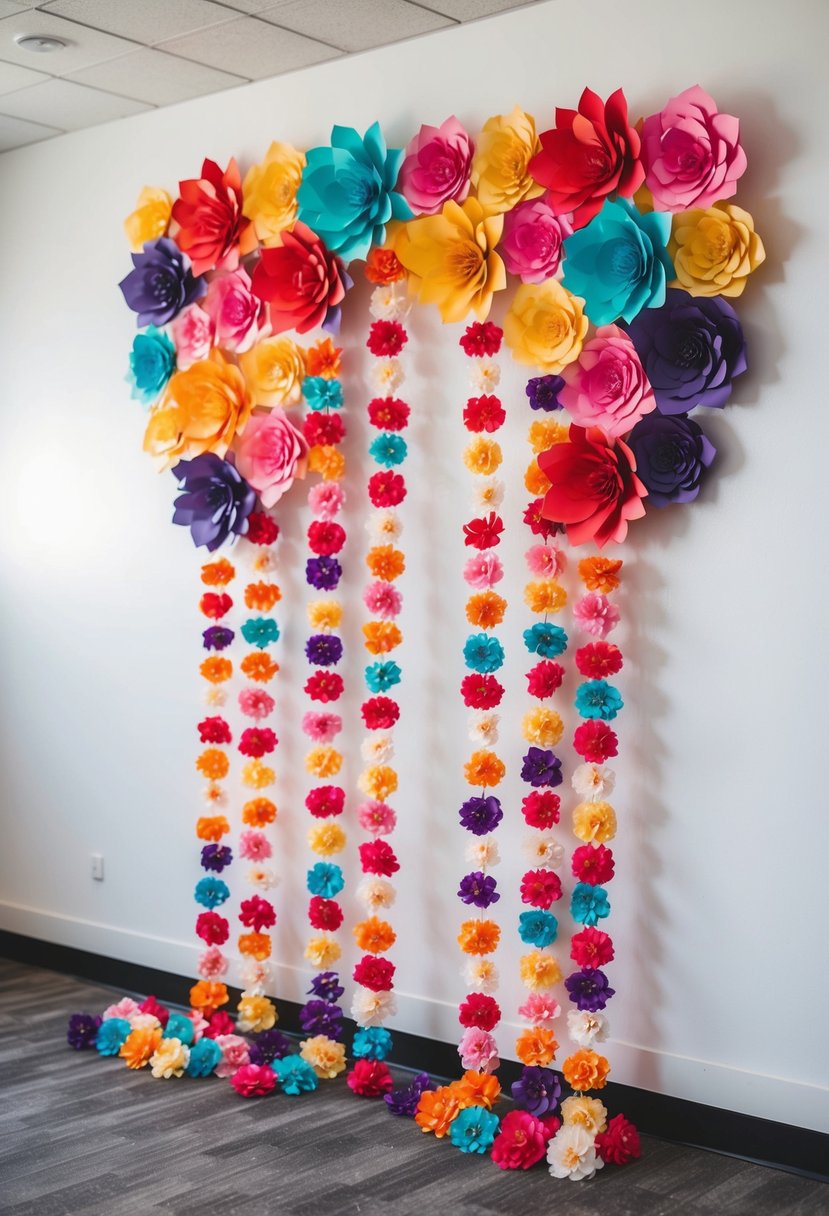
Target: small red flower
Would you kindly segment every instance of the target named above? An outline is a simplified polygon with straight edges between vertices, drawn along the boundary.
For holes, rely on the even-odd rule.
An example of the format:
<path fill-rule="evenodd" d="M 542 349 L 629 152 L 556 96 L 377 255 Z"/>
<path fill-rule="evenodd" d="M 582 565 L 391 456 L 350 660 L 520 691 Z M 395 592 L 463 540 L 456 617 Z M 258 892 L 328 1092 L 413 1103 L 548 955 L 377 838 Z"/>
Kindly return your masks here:
<path fill-rule="evenodd" d="M 353 980 L 360 985 L 373 991 L 389 991 L 393 989 L 393 980 L 396 968 L 389 960 L 380 957 L 365 955 L 354 968 Z"/>
<path fill-rule="evenodd" d="M 461 685 L 461 693 L 465 705 L 470 708 L 481 709 L 492 709 L 499 705 L 504 693 L 504 688 L 494 676 L 490 675 L 470 674 L 463 678 Z"/>
<path fill-rule="evenodd" d="M 379 429 L 390 431 L 400 431 L 406 428 L 410 414 L 410 407 L 402 400 L 390 397 L 372 399 L 368 405 L 368 414 L 371 425 Z"/>
<path fill-rule="evenodd" d="M 276 1087 L 276 1077 L 272 1068 L 268 1065 L 247 1064 L 239 1067 L 230 1078 L 231 1084 L 240 1097 L 248 1098 L 267 1095 Z"/>
<path fill-rule="evenodd" d="M 399 870 L 400 866 L 394 851 L 383 839 L 364 843 L 359 846 L 360 859 L 363 872 L 390 877 Z"/>
<path fill-rule="evenodd" d="M 580 673 L 589 679 L 603 679 L 618 672 L 623 667 L 623 659 L 621 651 L 615 644 L 604 641 L 587 644 L 576 651 L 575 661 Z"/>
<path fill-rule="evenodd" d="M 162 1026 L 166 1026 L 168 1020 L 170 1015 L 170 1011 L 158 1002 L 157 998 L 153 995 L 149 995 L 139 1006 L 139 1010 L 144 1013 L 149 1014 L 156 1017 Z"/>
<path fill-rule="evenodd" d="M 346 431 L 341 415 L 336 413 L 326 413 L 318 411 L 308 413 L 303 422 L 303 433 L 305 438 L 310 446 L 335 446 L 341 443 L 345 437 Z"/>
<path fill-rule="evenodd" d="M 522 902 L 545 910 L 562 897 L 562 891 L 560 879 L 554 871 L 546 869 L 537 869 L 525 873 L 522 879 L 521 888 L 521 896 Z"/>
<path fill-rule="evenodd" d="M 522 799 L 522 812 L 528 826 L 542 830 L 550 828 L 559 822 L 560 816 L 560 797 L 550 790 L 536 790 Z"/>
<path fill-rule="evenodd" d="M 322 931 L 337 931 L 343 922 L 343 913 L 341 907 L 336 901 L 318 896 L 313 896 L 309 902 L 308 914 L 309 922 L 314 929 Z"/>
<path fill-rule="evenodd" d="M 564 675 L 564 670 L 561 665 L 551 660 L 542 660 L 527 673 L 528 689 L 530 695 L 542 700 L 553 696 L 561 685 Z"/>
<path fill-rule="evenodd" d="M 398 721 L 400 712 L 398 704 L 390 698 L 382 696 L 376 696 L 365 701 L 360 709 L 366 727 L 371 730 L 384 729 L 389 729 Z"/>
<path fill-rule="evenodd" d="M 369 480 L 368 485 L 369 498 L 373 506 L 380 508 L 387 508 L 399 505 L 406 498 L 406 488 L 403 476 L 386 470 L 375 473 Z"/>
<path fill-rule="evenodd" d="M 602 967 L 611 962 L 615 957 L 612 939 L 608 934 L 594 927 L 585 927 L 571 938 L 571 946 L 570 957 L 580 968 L 595 969 Z"/>
<path fill-rule="evenodd" d="M 305 805 L 311 815 L 317 818 L 326 818 L 333 817 L 343 814 L 345 802 L 345 792 L 342 788 L 334 786 L 321 786 L 313 789 L 306 795 Z"/>
<path fill-rule="evenodd" d="M 238 745 L 239 752 L 244 755 L 257 758 L 274 751 L 278 741 L 274 731 L 266 727 L 252 727 L 244 729 Z"/>
<path fill-rule="evenodd" d="M 217 1010 L 209 1019 L 209 1024 L 203 1033 L 205 1037 L 213 1038 L 222 1035 L 235 1033 L 235 1023 L 228 1013 L 222 1010 Z"/>
<path fill-rule="evenodd" d="M 616 1165 L 624 1165 L 641 1156 L 640 1140 L 636 1127 L 621 1114 L 610 1120 L 606 1130 L 595 1137 L 596 1150 L 604 1162 Z"/>
<path fill-rule="evenodd" d="M 544 498 L 537 498 L 529 503 L 524 513 L 523 520 L 530 528 L 533 534 L 543 537 L 545 540 L 564 531 L 564 525 L 557 523 L 545 518 L 542 513 Z"/>
<path fill-rule="evenodd" d="M 271 517 L 262 512 L 253 512 L 248 518 L 248 530 L 244 537 L 251 543 L 261 545 L 271 545 L 276 541 L 279 535 L 279 527 Z"/>
<path fill-rule="evenodd" d="M 588 720 L 580 725 L 574 733 L 573 746 L 586 762 L 601 764 L 618 754 L 618 740 L 616 734 L 603 720 Z"/>
<path fill-rule="evenodd" d="M 317 670 L 309 677 L 304 687 L 304 691 L 312 700 L 326 703 L 337 700 L 342 696 L 344 689 L 344 681 L 338 673 Z"/>
<path fill-rule="evenodd" d="M 464 409 L 463 418 L 467 430 L 477 433 L 484 432 L 492 433 L 498 430 L 506 420 L 506 413 L 499 398 L 493 395 L 485 395 L 477 397 L 469 398 Z"/>
<path fill-rule="evenodd" d="M 460 345 L 467 356 L 472 357 L 492 357 L 499 352 L 503 336 L 503 329 L 491 322 L 487 321 L 482 323 L 477 321 L 468 326 L 459 340 Z"/>
<path fill-rule="evenodd" d="M 488 517 L 477 518 L 464 525 L 465 545 L 473 547 L 479 550 L 484 550 L 497 546 L 500 542 L 500 536 L 504 529 L 503 520 L 494 512 L 490 512 Z"/>
<path fill-rule="evenodd" d="M 233 599 L 225 593 L 206 593 L 200 599 L 199 606 L 202 614 L 211 619 L 219 620 L 229 612 L 233 605 Z"/>
<path fill-rule="evenodd" d="M 497 1026 L 501 1018 L 501 1008 L 493 997 L 478 993 L 470 993 L 459 1007 L 459 1023 L 465 1027 L 473 1027 L 486 1031 L 491 1031 Z"/>
<path fill-rule="evenodd" d="M 366 345 L 370 352 L 377 357 L 393 357 L 399 354 L 408 340 L 408 336 L 402 325 L 398 321 L 377 320 L 371 325 Z"/>
<path fill-rule="evenodd" d="M 198 937 L 202 939 L 207 945 L 223 945 L 229 938 L 229 924 L 227 920 L 214 911 L 207 911 L 202 913 L 197 917 L 195 930 Z"/>
<path fill-rule="evenodd" d="M 272 927 L 276 922 L 276 914 L 270 902 L 257 895 L 254 895 L 240 903 L 239 921 L 247 927 L 253 928 L 256 933 L 260 933 L 264 929 Z"/>
<path fill-rule="evenodd" d="M 381 1061 L 364 1059 L 360 1059 L 355 1062 L 353 1069 L 347 1074 L 347 1083 L 356 1095 L 366 1097 L 379 1097 L 392 1091 L 393 1085 L 393 1080 L 386 1064 Z"/>
<path fill-rule="evenodd" d="M 233 740 L 228 723 L 220 716 L 204 718 L 198 725 L 200 743 L 229 744 Z"/>
<path fill-rule="evenodd" d="M 560 1128 L 562 1122 L 560 1117 L 553 1115 L 548 1115 L 539 1121 L 543 1124 L 545 1140 L 550 1141 L 556 1134 Z"/>
<path fill-rule="evenodd" d="M 307 535 L 309 547 L 314 554 L 322 556 L 330 556 L 340 552 L 346 542 L 346 532 L 342 526 L 334 522 L 315 520 L 309 524 Z"/>
<path fill-rule="evenodd" d="M 572 856 L 572 872 L 579 881 L 593 885 L 603 884 L 610 881 L 614 876 L 614 862 L 612 850 L 601 844 L 597 845 L 586 844 L 575 849 Z"/>

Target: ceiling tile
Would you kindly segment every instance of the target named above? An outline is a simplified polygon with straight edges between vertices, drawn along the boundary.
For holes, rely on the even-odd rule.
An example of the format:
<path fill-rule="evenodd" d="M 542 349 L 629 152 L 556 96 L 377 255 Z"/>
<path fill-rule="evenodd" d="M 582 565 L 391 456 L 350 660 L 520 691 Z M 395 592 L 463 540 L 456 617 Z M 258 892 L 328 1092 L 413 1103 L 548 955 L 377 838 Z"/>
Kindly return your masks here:
<path fill-rule="evenodd" d="M 0 61 L 0 94 L 6 93 L 25 88 L 30 85 L 50 79 L 49 75 L 12 64 Z"/>
<path fill-rule="evenodd" d="M 319 38 L 346 51 L 353 52 L 387 44 L 454 24 L 451 19 L 400 0 L 284 0 L 259 15 L 261 19 L 302 34 Z"/>
<path fill-rule="evenodd" d="M 0 152 L 37 142 L 62 133 L 59 129 L 27 121 L 0 113 Z"/>
<path fill-rule="evenodd" d="M 222 3 L 236 11 L 252 15 L 274 6 L 274 0 L 222 0 Z"/>
<path fill-rule="evenodd" d="M 29 11 L 0 20 L 0 60 L 15 63 L 21 66 L 38 69 L 45 68 L 53 75 L 62 76 L 136 49 L 135 43 L 75 24 L 44 11 Z M 65 40 L 68 44 L 64 49 L 50 54 L 34 54 L 18 47 L 13 40 L 20 34 L 51 35 Z"/>
<path fill-rule="evenodd" d="M 539 0 L 427 0 L 429 8 L 453 18 L 458 21 L 468 21 L 536 3 Z"/>
<path fill-rule="evenodd" d="M 159 48 L 254 80 L 261 79 L 337 57 L 337 50 L 254 18 L 242 17 L 226 24 L 166 42 Z"/>
<path fill-rule="evenodd" d="M 59 125 L 64 131 L 76 130 L 135 114 L 151 108 L 141 102 L 121 97 L 61 79 L 52 79 L 46 82 L 3 96 L 0 108 L 9 115 L 48 125 Z"/>
<path fill-rule="evenodd" d="M 210 0 L 174 0 L 112 0 L 52 0 L 45 6 L 46 11 L 94 28 L 150 45 L 233 19 L 235 12 Z"/>
<path fill-rule="evenodd" d="M 72 74 L 68 79 L 156 105 L 161 106 L 220 91 L 245 83 L 243 79 L 193 61 L 164 53 L 156 49 L 143 48 L 132 53 Z"/>
<path fill-rule="evenodd" d="M 34 6 L 18 0 L 0 0 L 0 18 L 13 15 L 28 8 Z"/>

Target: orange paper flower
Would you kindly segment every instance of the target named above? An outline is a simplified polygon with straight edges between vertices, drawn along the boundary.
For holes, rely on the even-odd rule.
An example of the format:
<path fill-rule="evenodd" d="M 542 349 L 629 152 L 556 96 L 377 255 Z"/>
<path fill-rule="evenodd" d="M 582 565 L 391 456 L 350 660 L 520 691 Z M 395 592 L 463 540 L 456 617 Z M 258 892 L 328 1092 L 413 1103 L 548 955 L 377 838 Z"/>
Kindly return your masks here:
<path fill-rule="evenodd" d="M 230 997 L 226 985 L 222 982 L 200 980 L 190 988 L 189 998 L 191 1006 L 195 1009 L 199 1010 L 206 1016 L 229 1002 Z"/>
<path fill-rule="evenodd" d="M 370 283 L 380 286 L 386 286 L 406 278 L 406 271 L 398 259 L 393 249 L 378 247 L 371 249 L 367 258 L 364 270 L 365 276 Z"/>
<path fill-rule="evenodd" d="M 462 923 L 460 933 L 457 940 L 465 953 L 475 955 L 485 955 L 491 953 L 497 949 L 500 938 L 500 927 L 496 922 L 487 920 L 470 920 Z"/>
<path fill-rule="evenodd" d="M 335 347 L 330 337 L 325 337 L 307 351 L 306 358 L 307 376 L 321 376 L 327 379 L 336 378 L 340 371 L 341 363 L 342 348 Z"/>
<path fill-rule="evenodd" d="M 450 1087 L 458 1101 L 461 1110 L 471 1106 L 480 1106 L 490 1111 L 500 1097 L 501 1087 L 496 1077 L 490 1074 L 473 1071 L 467 1071 L 461 1079 L 453 1083 Z"/>
<path fill-rule="evenodd" d="M 201 579 L 204 584 L 210 586 L 225 586 L 235 577 L 235 568 L 227 559 L 223 558 L 202 565 Z"/>
<path fill-rule="evenodd" d="M 232 662 L 228 659 L 220 656 L 209 656 L 200 664 L 200 673 L 206 680 L 216 684 L 224 682 L 232 676 L 233 670 Z"/>
<path fill-rule="evenodd" d="M 391 925 L 387 922 L 373 916 L 354 925 L 353 933 L 358 949 L 373 954 L 379 954 L 389 950 L 396 940 L 396 935 Z"/>
<path fill-rule="evenodd" d="M 525 986 L 532 991 L 543 991 L 551 988 L 562 979 L 560 967 L 555 957 L 540 950 L 534 950 L 521 957 L 519 966 L 521 979 Z"/>
<path fill-rule="evenodd" d="M 243 822 L 252 827 L 260 828 L 273 822 L 277 814 L 277 806 L 267 798 L 261 797 L 248 801 L 244 806 L 242 812 Z"/>
<path fill-rule="evenodd" d="M 466 609 L 467 620 L 473 625 L 487 630 L 493 628 L 502 623 L 508 605 L 505 599 L 493 591 L 486 591 L 471 596 L 467 602 Z"/>
<path fill-rule="evenodd" d="M 244 595 L 245 603 L 249 609 L 262 612 L 268 612 L 275 604 L 281 600 L 281 589 L 275 584 L 261 581 L 254 584 L 250 584 L 246 587 Z"/>
<path fill-rule="evenodd" d="M 241 371 L 214 348 L 208 357 L 173 375 L 169 381 L 164 401 L 150 416 L 145 434 L 144 448 L 165 470 L 182 458 L 188 459 L 205 452 L 213 452 L 223 457 L 235 436 L 243 431 L 252 410 L 252 403 Z"/>
<path fill-rule="evenodd" d="M 384 621 L 370 621 L 362 627 L 365 638 L 364 644 L 367 651 L 374 655 L 389 653 L 402 643 L 403 638 L 400 629 L 394 622 Z"/>
<path fill-rule="evenodd" d="M 171 196 L 163 189 L 146 186 L 141 190 L 138 198 L 136 208 L 124 221 L 124 229 L 133 252 L 141 252 L 146 242 L 155 240 L 165 235 L 168 229 L 173 203 Z"/>
<path fill-rule="evenodd" d="M 449 1131 L 450 1125 L 461 1109 L 457 1096 L 451 1086 L 443 1086 L 433 1091 L 427 1090 L 421 1095 L 415 1115 L 415 1121 L 424 1133 L 433 1133 L 438 1138 L 444 1138 Z"/>
<path fill-rule="evenodd" d="M 309 449 L 308 458 L 308 469 L 321 475 L 325 481 L 337 481 L 343 477 L 345 470 L 345 459 L 339 448 L 333 445 L 315 445 Z"/>
<path fill-rule="evenodd" d="M 369 797 L 382 802 L 398 789 L 398 776 L 395 770 L 387 765 L 375 765 L 369 767 L 361 773 L 358 784 L 361 790 Z"/>
<path fill-rule="evenodd" d="M 565 590 L 553 579 L 544 579 L 530 582 L 525 586 L 524 599 L 526 604 L 535 614 L 552 614 L 561 610 L 567 604 L 567 595 Z"/>
<path fill-rule="evenodd" d="M 569 428 L 554 421 L 546 420 L 535 420 L 531 425 L 528 432 L 528 440 L 534 452 L 539 453 L 548 449 L 558 443 L 566 442 L 569 437 Z"/>
<path fill-rule="evenodd" d="M 264 961 L 271 956 L 272 940 L 269 934 L 251 932 L 238 937 L 238 948 L 240 953 L 254 958 L 258 961 Z"/>
<path fill-rule="evenodd" d="M 470 786 L 484 788 L 495 788 L 503 779 L 506 771 L 503 763 L 492 751 L 480 750 L 473 753 L 464 768 L 465 779 Z"/>
<path fill-rule="evenodd" d="M 252 652 L 243 659 L 240 666 L 243 673 L 250 679 L 262 683 L 268 682 L 279 672 L 279 664 L 263 653 Z"/>
<path fill-rule="evenodd" d="M 230 831 L 229 823 L 224 815 L 208 817 L 200 817 L 197 822 L 196 833 L 198 839 L 213 843 L 218 843 L 224 835 Z"/>
<path fill-rule="evenodd" d="M 138 1069 L 144 1067 L 154 1053 L 163 1036 L 161 1027 L 147 1028 L 139 1028 L 131 1031 L 119 1049 L 119 1057 L 125 1060 L 127 1067 L 131 1069 Z"/>
<path fill-rule="evenodd" d="M 608 594 L 617 588 L 621 581 L 618 576 L 623 564 L 622 559 L 612 559 L 595 556 L 580 561 L 578 566 L 579 574 L 588 591 Z"/>
<path fill-rule="evenodd" d="M 546 1067 L 554 1060 L 558 1044 L 552 1031 L 543 1027 L 533 1027 L 523 1031 L 516 1040 L 515 1049 L 517 1057 L 524 1065 L 531 1066 Z"/>
<path fill-rule="evenodd" d="M 389 545 L 375 547 L 369 550 L 365 560 L 368 568 L 374 577 L 383 581 L 392 582 L 402 575 L 405 569 L 405 558 L 403 552 Z"/>
<path fill-rule="evenodd" d="M 551 483 L 547 475 L 543 472 L 538 464 L 537 460 L 533 460 L 528 466 L 525 474 L 524 481 L 525 487 L 530 494 L 535 497 L 539 497 L 545 494 L 550 487 Z"/>
<path fill-rule="evenodd" d="M 197 770 L 210 780 L 219 780 L 225 777 L 229 770 L 229 760 L 226 753 L 216 748 L 208 748 L 200 754 L 195 763 Z"/>
<path fill-rule="evenodd" d="M 469 471 L 477 475 L 487 476 L 494 473 L 499 468 L 502 461 L 502 451 L 499 444 L 494 440 L 479 435 L 465 449 L 463 457 L 465 465 Z"/>
<path fill-rule="evenodd" d="M 343 761 L 343 756 L 338 750 L 329 746 L 318 746 L 308 752 L 305 759 L 305 766 L 307 771 L 317 778 L 324 779 L 335 776 L 340 772 Z"/>
<path fill-rule="evenodd" d="M 589 1049 L 580 1049 L 565 1060 L 562 1069 L 565 1078 L 571 1088 L 577 1091 L 583 1091 L 603 1088 L 606 1084 L 610 1069 L 608 1060 Z"/>

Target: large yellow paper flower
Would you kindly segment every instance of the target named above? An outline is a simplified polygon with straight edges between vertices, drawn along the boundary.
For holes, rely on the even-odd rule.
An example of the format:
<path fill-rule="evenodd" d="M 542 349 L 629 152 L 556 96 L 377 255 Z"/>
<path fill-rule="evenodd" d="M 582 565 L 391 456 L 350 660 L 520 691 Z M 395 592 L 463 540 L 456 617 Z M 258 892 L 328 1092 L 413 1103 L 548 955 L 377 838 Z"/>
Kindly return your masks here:
<path fill-rule="evenodd" d="M 152 241 L 166 234 L 169 224 L 173 203 L 171 196 L 163 189 L 152 187 L 144 187 L 138 198 L 136 208 L 124 221 L 124 229 L 133 252 L 140 252 L 145 242 Z"/>
<path fill-rule="evenodd" d="M 286 406 L 297 404 L 301 398 L 301 385 L 306 373 L 305 351 L 287 336 L 263 338 L 240 357 L 240 367 L 254 404 L 271 407 L 279 405 Z"/>
<path fill-rule="evenodd" d="M 243 214 L 252 221 L 257 238 L 264 246 L 279 245 L 279 234 L 295 221 L 297 214 L 296 196 L 306 161 L 305 155 L 289 145 L 274 140 L 262 162 L 249 168 L 243 183 Z"/>
<path fill-rule="evenodd" d="M 521 957 L 519 965 L 521 979 L 527 988 L 535 992 L 542 991 L 552 988 L 556 983 L 560 982 L 562 977 L 559 965 L 555 957 L 537 949 Z"/>
<path fill-rule="evenodd" d="M 523 200 L 540 196 L 545 189 L 530 176 L 528 168 L 530 160 L 541 148 L 533 117 L 516 105 L 510 114 L 493 116 L 487 120 L 478 139 L 476 152 L 472 166 L 471 179 L 480 203 L 488 212 L 507 212 Z"/>
<path fill-rule="evenodd" d="M 174 1077 L 181 1077 L 189 1061 L 189 1048 L 178 1039 L 174 1037 L 160 1039 L 149 1061 L 153 1077 L 167 1079 Z"/>
<path fill-rule="evenodd" d="M 765 260 L 765 250 L 761 240 L 754 230 L 754 221 L 749 213 L 734 205 L 720 202 L 706 209 L 692 209 L 674 216 L 671 236 L 668 248 L 675 267 L 676 277 L 674 284 L 697 296 L 721 295 L 733 298 L 742 294 L 749 274 Z"/>
<path fill-rule="evenodd" d="M 487 216 L 477 199 L 468 199 L 461 205 L 449 200 L 438 215 L 418 218 L 402 226 L 394 248 L 401 263 L 410 273 L 410 288 L 423 302 L 436 304 L 445 323 L 462 320 L 473 310 L 481 321 L 488 316 L 494 292 L 506 287 L 506 273 L 502 260 L 494 249 L 502 234 L 503 218 L 499 215 Z"/>
<path fill-rule="evenodd" d="M 522 284 L 517 290 L 504 322 L 504 333 L 506 342 L 517 362 L 534 366 L 549 374 L 558 374 L 563 368 L 577 359 L 581 351 L 589 322 L 584 312 L 584 301 L 568 292 L 557 280 L 550 279 L 540 284 Z"/>
<path fill-rule="evenodd" d="M 223 457 L 235 436 L 243 430 L 252 411 L 252 404 L 241 373 L 235 365 L 227 362 L 218 350 L 212 350 L 209 357 L 172 376 L 162 403 L 151 415 L 145 433 L 143 448 L 165 469 L 181 458 L 191 458 L 209 450 Z"/>

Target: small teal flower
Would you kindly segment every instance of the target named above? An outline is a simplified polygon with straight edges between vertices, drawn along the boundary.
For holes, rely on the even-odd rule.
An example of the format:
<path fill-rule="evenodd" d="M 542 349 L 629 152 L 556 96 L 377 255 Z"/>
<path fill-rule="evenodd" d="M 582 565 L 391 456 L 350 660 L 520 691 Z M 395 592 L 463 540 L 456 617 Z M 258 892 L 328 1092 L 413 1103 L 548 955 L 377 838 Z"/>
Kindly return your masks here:
<path fill-rule="evenodd" d="M 311 410 L 318 411 L 327 409 L 338 410 L 343 407 L 343 393 L 340 381 L 335 379 L 329 379 L 319 376 L 312 376 L 305 379 L 302 385 L 302 392 Z"/>
<path fill-rule="evenodd" d="M 369 454 L 375 462 L 383 467 L 390 468 L 401 464 L 405 459 L 408 453 L 408 448 L 406 442 L 401 436 L 387 432 L 382 432 L 370 443 Z"/>
<path fill-rule="evenodd" d="M 608 917 L 611 911 L 607 891 L 602 887 L 580 882 L 576 884 L 571 897 L 571 914 L 573 919 L 579 923 L 590 926 L 595 926 L 599 920 Z"/>
<path fill-rule="evenodd" d="M 545 658 L 554 658 L 565 652 L 568 642 L 568 637 L 566 633 L 561 627 L 545 622 L 539 622 L 523 632 L 525 646 L 530 653 L 537 653 Z"/>
<path fill-rule="evenodd" d="M 334 863 L 318 862 L 307 873 L 307 888 L 310 894 L 320 896 L 327 899 L 335 898 L 344 886 L 344 879 L 342 869 Z"/>
<path fill-rule="evenodd" d="M 167 1023 L 162 1032 L 162 1037 L 166 1039 L 176 1038 L 189 1047 L 194 1041 L 194 1028 L 191 1020 L 183 1014 L 172 1013 L 169 1018 Z"/>
<path fill-rule="evenodd" d="M 305 1092 L 311 1092 L 317 1088 L 318 1078 L 311 1064 L 298 1055 L 290 1055 L 280 1059 L 276 1059 L 271 1062 L 271 1066 L 285 1094 L 295 1096 Z"/>
<path fill-rule="evenodd" d="M 401 149 L 387 149 L 379 125 L 375 121 L 362 138 L 353 127 L 333 126 L 330 145 L 309 149 L 297 197 L 299 219 L 306 224 L 334 251 L 347 262 L 354 258 L 366 258 L 372 245 L 382 245 L 389 220 L 410 220 L 413 214 L 403 195 L 394 189 L 404 153 Z"/>
<path fill-rule="evenodd" d="M 365 668 L 365 682 L 369 690 L 375 694 L 385 692 L 400 683 L 402 676 L 401 669 L 395 661 L 374 662 Z"/>
<path fill-rule="evenodd" d="M 151 324 L 146 331 L 135 336 L 129 358 L 130 371 L 126 378 L 132 387 L 131 397 L 145 405 L 151 404 L 159 395 L 176 369 L 176 352 L 174 344 L 168 336 Z"/>
<path fill-rule="evenodd" d="M 241 632 L 246 642 L 257 647 L 261 650 L 274 643 L 279 639 L 280 633 L 278 626 L 275 620 L 271 618 L 258 617 L 247 620 L 241 627 Z"/>
<path fill-rule="evenodd" d="M 100 1055 L 107 1056 L 114 1056 L 118 1054 L 121 1046 L 131 1032 L 130 1023 L 124 1018 L 108 1018 L 104 1020 L 98 1030 L 95 1045 Z"/>
<path fill-rule="evenodd" d="M 382 1061 L 387 1057 L 392 1047 L 392 1037 L 389 1031 L 382 1027 L 357 1029 L 353 1041 L 352 1054 L 358 1058 L 365 1058 Z"/>
<path fill-rule="evenodd" d="M 185 1069 L 186 1074 L 193 1077 L 206 1077 L 212 1073 L 222 1057 L 222 1051 L 218 1044 L 211 1038 L 204 1037 L 191 1046 L 188 1064 Z"/>
<path fill-rule="evenodd" d="M 579 686 L 574 704 L 582 717 L 588 719 L 601 719 L 607 721 L 612 721 L 623 707 L 624 703 L 617 689 L 609 684 L 604 680 L 589 680 Z"/>
<path fill-rule="evenodd" d="M 463 1109 L 450 1124 L 450 1141 L 463 1152 L 483 1154 L 489 1150 L 493 1143 L 499 1127 L 500 1121 L 497 1115 L 481 1107 L 473 1106 Z"/>
<path fill-rule="evenodd" d="M 230 897 L 230 890 L 225 882 L 213 876 L 209 875 L 200 879 L 196 885 L 194 895 L 195 901 L 207 908 L 212 909 L 224 903 Z"/>
<path fill-rule="evenodd" d="M 667 283 L 675 278 L 673 264 L 666 248 L 671 230 L 671 215 L 657 212 L 641 215 L 632 203 L 621 198 L 615 201 L 605 201 L 601 211 L 584 227 L 577 230 L 564 241 L 565 256 L 563 285 L 568 291 L 585 299 L 585 311 L 595 326 L 602 326 L 623 319 L 630 323 L 643 308 L 659 308 L 665 303 Z"/>
<path fill-rule="evenodd" d="M 522 942 L 542 949 L 550 945 L 556 940 L 558 924 L 557 919 L 554 915 L 548 912 L 534 909 L 529 911 L 522 912 L 519 917 L 519 932 Z"/>
<path fill-rule="evenodd" d="M 504 661 L 504 650 L 499 640 L 484 633 L 469 636 L 464 646 L 464 658 L 467 668 L 479 674 L 488 674 L 499 670 Z"/>

